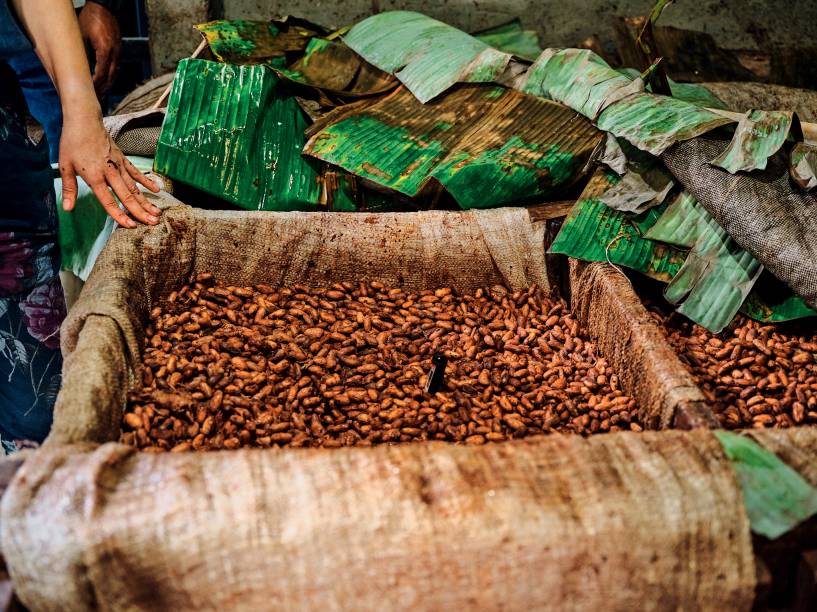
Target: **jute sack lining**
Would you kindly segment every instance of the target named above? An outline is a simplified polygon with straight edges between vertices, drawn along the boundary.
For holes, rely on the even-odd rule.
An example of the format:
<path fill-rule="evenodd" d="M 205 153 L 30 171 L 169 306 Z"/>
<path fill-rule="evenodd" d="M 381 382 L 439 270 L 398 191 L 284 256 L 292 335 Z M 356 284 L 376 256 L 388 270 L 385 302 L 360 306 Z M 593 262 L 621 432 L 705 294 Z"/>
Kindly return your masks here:
<path fill-rule="evenodd" d="M 525 210 L 380 215 L 300 213 L 233 213 L 194 211 L 171 200 L 159 228 L 115 232 L 63 329 L 64 381 L 50 438 L 20 469 L 0 508 L 0 539 L 17 592 L 30 609 L 409 609 L 571 609 L 580 610 L 749 609 L 756 580 L 747 519 L 732 468 L 711 432 L 612 434 L 589 439 L 561 436 L 473 448 L 433 443 L 369 449 L 250 451 L 153 456 L 110 442 L 118 437 L 121 414 L 149 309 L 195 271 L 210 271 L 231 283 L 312 284 L 372 278 L 415 289 L 447 285 L 463 290 L 501 282 L 515 289 L 535 282 L 545 287 L 543 223 L 533 223 Z"/>
<path fill-rule="evenodd" d="M 662 159 L 672 173 L 741 247 L 748 251 L 776 277 L 785 283 L 813 308 L 817 308 L 817 243 L 813 238 L 817 233 L 817 195 L 805 192 L 793 186 L 789 176 L 788 153 L 783 149 L 771 157 L 765 170 L 748 173 L 731 174 L 709 163 L 723 150 L 725 142 L 715 135 L 708 135 L 677 144 L 662 155 Z"/>
<path fill-rule="evenodd" d="M 368 449 L 251 451 L 155 456 L 112 443 L 92 449 L 53 445 L 40 450 L 24 464 L 3 500 L 0 525 L 4 552 L 19 597 L 31 610 L 147 609 L 430 610 L 454 609 L 631 610 L 749 610 L 754 595 L 755 575 L 748 521 L 731 467 L 710 431 L 608 434 L 587 439 L 559 435 L 476 448 L 433 443 Z"/>
<path fill-rule="evenodd" d="M 811 90 L 767 83 L 753 82 L 731 82 L 706 82 L 701 84 L 726 104 L 729 109 L 742 113 L 755 109 L 784 109 L 794 111 L 803 122 L 817 122 L 817 92 Z"/>
<path fill-rule="evenodd" d="M 628 393 L 637 399 L 642 423 L 651 429 L 668 429 L 678 425 L 685 428 L 718 426 L 712 419 L 711 412 L 700 389 L 680 361 L 668 342 L 665 334 L 651 318 L 624 274 L 609 264 L 599 263 L 585 263 L 571 258 L 570 271 L 571 307 L 589 336 L 597 345 L 601 353 L 607 358 L 626 386 Z M 682 424 L 678 417 L 686 419 Z"/>
<path fill-rule="evenodd" d="M 817 486 L 817 428 L 811 427 L 798 427 L 789 429 L 753 430 L 747 433 L 757 442 L 776 455 L 796 471 L 813 486 Z"/>
<path fill-rule="evenodd" d="M 113 140 L 125 155 L 135 155 L 149 157 L 154 157 L 165 113 L 164 109 L 153 110 L 149 109 L 133 113 L 113 115 L 105 117 L 103 121 L 106 129 Z"/>
<path fill-rule="evenodd" d="M 132 90 L 128 95 L 123 98 L 113 111 L 113 115 L 127 114 L 150 109 L 171 84 L 175 76 L 175 72 L 171 72 L 153 78 Z"/>
<path fill-rule="evenodd" d="M 98 262 L 63 330 L 63 350 L 66 360 L 63 388 L 57 403 L 54 427 L 47 443 L 103 442 L 116 440 L 133 364 L 138 363 L 144 323 L 150 308 L 196 271 L 212 271 L 225 281 L 243 284 L 262 282 L 277 285 L 299 282 L 316 285 L 370 278 L 413 289 L 450 285 L 462 290 L 500 283 L 519 289 L 533 283 L 547 288 L 543 248 L 545 222 L 533 222 L 524 208 L 452 213 L 436 211 L 412 214 L 275 213 L 271 214 L 194 211 L 163 193 L 162 200 L 169 206 L 158 229 L 117 232 Z M 584 276 L 573 275 L 573 308 L 620 376 L 625 389 L 638 400 L 643 421 L 651 428 L 671 428 L 677 407 L 702 402 L 702 397 L 655 326 L 646 319 L 646 311 L 623 279 L 612 278 L 601 266 L 590 266 Z"/>
<path fill-rule="evenodd" d="M 322 213 L 260 213 L 193 210 L 166 194 L 160 196 L 166 207 L 159 227 L 114 232 L 62 329 L 62 347 L 65 358 L 63 385 L 55 410 L 54 424 L 46 444 L 112 441 L 118 439 L 121 414 L 134 365 L 139 361 L 144 328 L 150 308 L 178 288 L 194 272 L 210 271 L 225 282 L 245 285 L 263 283 L 278 286 L 300 283 L 321 287 L 335 282 L 373 279 L 414 290 L 448 285 L 464 291 L 502 283 L 515 290 L 534 284 L 548 288 L 544 259 L 544 221 L 532 222 L 525 208 L 451 213 L 439 211 L 397 214 Z"/>

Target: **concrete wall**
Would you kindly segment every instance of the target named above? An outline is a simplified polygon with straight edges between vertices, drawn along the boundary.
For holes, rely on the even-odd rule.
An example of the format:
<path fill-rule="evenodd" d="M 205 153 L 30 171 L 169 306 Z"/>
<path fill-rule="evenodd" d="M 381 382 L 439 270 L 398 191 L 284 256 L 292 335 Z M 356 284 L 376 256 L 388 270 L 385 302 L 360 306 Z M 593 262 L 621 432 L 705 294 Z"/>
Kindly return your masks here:
<path fill-rule="evenodd" d="M 420 11 L 469 31 L 485 28 L 518 16 L 527 28 L 537 30 L 542 46 L 574 46 L 589 36 L 596 35 L 608 51 L 613 48 L 613 17 L 647 14 L 654 0 L 439 0 L 432 2 L 421 0 L 148 0 L 152 56 L 155 74 L 171 70 L 178 59 L 187 55 L 195 48 L 198 38 L 191 25 L 211 17 L 263 19 L 290 14 L 303 17 L 327 26 L 339 26 L 352 23 L 375 12 L 400 9 Z M 661 23 L 711 33 L 722 47 L 733 49 L 749 49 L 766 48 L 770 45 L 802 44 L 817 45 L 817 0 L 677 0 L 662 16 Z"/>
<path fill-rule="evenodd" d="M 193 29 L 193 25 L 208 21 L 211 15 L 212 8 L 209 0 L 147 0 L 146 6 L 148 15 L 149 37 L 149 45 L 153 75 L 156 76 L 174 70 L 179 60 L 192 55 L 201 39 L 200 34 Z"/>
<path fill-rule="evenodd" d="M 654 0 L 439 0 L 432 2 L 421 0 L 220 0 L 225 18 L 268 18 L 273 15 L 294 14 L 325 25 L 345 25 L 378 11 L 403 9 L 420 11 L 464 29 L 473 31 L 519 16 L 526 27 L 538 31 L 542 46 L 571 46 L 591 35 L 597 35 L 606 48 L 613 42 L 612 17 L 644 15 L 652 8 Z M 755 49 L 761 46 L 811 39 L 811 45 L 817 40 L 817 0 L 677 0 L 663 15 L 660 23 L 712 33 L 721 46 L 734 49 Z"/>

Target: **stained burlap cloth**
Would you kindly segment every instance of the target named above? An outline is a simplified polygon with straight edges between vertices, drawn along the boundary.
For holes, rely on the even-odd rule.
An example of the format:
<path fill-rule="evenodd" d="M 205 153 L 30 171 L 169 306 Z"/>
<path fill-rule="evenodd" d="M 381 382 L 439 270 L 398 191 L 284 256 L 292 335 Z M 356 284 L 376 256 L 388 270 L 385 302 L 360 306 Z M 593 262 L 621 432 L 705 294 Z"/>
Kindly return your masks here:
<path fill-rule="evenodd" d="M 133 113 L 149 109 L 158 101 L 166 89 L 171 85 L 175 75 L 174 71 L 153 78 L 137 87 L 121 100 L 114 110 L 112 114 L 116 115 Z M 166 102 L 162 106 L 166 106 Z"/>
<path fill-rule="evenodd" d="M 114 442 L 149 308 L 195 271 L 210 271 L 231 283 L 312 284 L 371 278 L 416 289 L 450 284 L 462 290 L 503 282 L 512 288 L 545 283 L 543 223 L 532 222 L 525 210 L 377 215 L 358 214 L 206 212 L 171 204 L 157 229 L 116 230 L 63 329 L 64 379 L 51 436 L 21 467 L 1 503 L 0 526 L 3 553 L 20 598 L 31 610 L 282 609 L 358 609 L 749 610 L 756 577 L 748 521 L 734 474 L 716 439 L 708 431 L 611 434 L 587 439 L 560 435 L 475 448 L 433 443 L 367 449 L 263 450 L 177 455 L 141 454 Z"/>
<path fill-rule="evenodd" d="M 544 221 L 532 223 L 525 208 L 457 213 L 438 211 L 411 214 L 309 213 L 261 214 L 257 213 L 195 210 L 181 204 L 166 193 L 161 196 L 168 207 L 158 228 L 114 232 L 62 329 L 62 347 L 65 358 L 63 386 L 56 405 L 54 424 L 47 443 L 102 442 L 118 439 L 120 417 L 132 367 L 139 359 L 144 322 L 151 307 L 179 286 L 194 272 L 209 271 L 224 281 L 237 284 L 267 283 L 274 286 L 298 283 L 320 286 L 342 281 L 372 279 L 417 290 L 428 287 L 452 286 L 463 291 L 501 283 L 515 289 L 535 284 L 548 287 L 544 261 Z"/>
<path fill-rule="evenodd" d="M 571 308 L 583 325 L 587 334 L 616 371 L 629 395 L 637 399 L 641 423 L 650 429 L 713 427 L 719 426 L 702 392 L 667 341 L 665 333 L 650 315 L 634 291 L 627 277 L 619 270 L 608 264 L 599 262 L 582 262 L 571 258 L 570 271 Z"/>
<path fill-rule="evenodd" d="M 33 610 L 270 610 L 528 610 L 749 610 L 753 596 L 755 571 L 747 521 L 738 487 L 716 440 L 708 431 L 607 435 L 588 439 L 560 436 L 474 448 L 434 443 L 365 449 L 215 452 L 207 454 L 149 456 L 112 443 L 88 452 L 66 446 L 46 448 L 25 463 L 2 504 L 3 549 L 20 599 Z"/>
<path fill-rule="evenodd" d="M 768 83 L 752 82 L 733 82 L 708 82 L 700 83 L 726 104 L 729 109 L 742 113 L 754 109 L 784 109 L 796 112 L 800 120 L 804 122 L 817 122 L 817 92 L 809 89 L 796 88 Z"/>
<path fill-rule="evenodd" d="M 132 113 L 112 115 L 104 118 L 104 125 L 113 140 L 125 155 L 135 155 L 147 157 L 154 157 L 165 114 L 164 109 L 148 109 Z"/>
<path fill-rule="evenodd" d="M 710 163 L 726 146 L 726 141 L 712 134 L 679 143 L 663 154 L 662 159 L 672 173 L 741 247 L 748 251 L 776 277 L 805 299 L 809 306 L 817 309 L 817 194 L 802 191 L 794 186 L 789 178 L 788 153 L 783 149 L 770 158 L 764 171 L 732 174 Z"/>

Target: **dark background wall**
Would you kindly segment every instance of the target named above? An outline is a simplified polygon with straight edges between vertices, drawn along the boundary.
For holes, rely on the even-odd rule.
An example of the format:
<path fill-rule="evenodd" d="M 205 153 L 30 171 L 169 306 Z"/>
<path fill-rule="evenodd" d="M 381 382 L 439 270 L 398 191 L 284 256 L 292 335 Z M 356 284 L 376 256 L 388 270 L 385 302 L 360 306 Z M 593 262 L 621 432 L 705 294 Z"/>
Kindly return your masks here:
<path fill-rule="evenodd" d="M 612 19 L 616 16 L 633 16 L 648 13 L 654 0 L 335 0 L 221 0 L 226 18 L 266 18 L 273 14 L 296 14 L 326 25 L 344 25 L 377 11 L 403 9 L 420 11 L 467 30 L 480 29 L 519 16 L 526 27 L 537 31 L 544 46 L 571 46 L 591 35 L 597 35 L 605 46 L 612 43 L 613 32 Z M 724 47 L 753 49 L 763 44 L 785 43 L 793 39 L 817 39 L 817 0 L 678 0 L 666 9 L 660 23 L 711 33 Z"/>
<path fill-rule="evenodd" d="M 198 42 L 189 24 L 196 20 L 203 21 L 210 17 L 263 19 L 290 14 L 306 18 L 326 26 L 339 26 L 349 24 L 375 12 L 400 9 L 420 11 L 469 31 L 485 28 L 519 16 L 525 27 L 536 30 L 543 46 L 575 46 L 590 36 L 595 36 L 605 50 L 614 50 L 614 18 L 647 14 L 654 0 L 291 0 L 147 0 L 150 22 L 152 54 L 155 74 L 171 69 L 177 59 L 190 53 Z M 767 51 L 771 49 L 817 45 L 817 0 L 678 0 L 666 10 L 659 23 L 711 34 L 722 48 Z M 817 56 L 808 59 L 817 63 Z"/>

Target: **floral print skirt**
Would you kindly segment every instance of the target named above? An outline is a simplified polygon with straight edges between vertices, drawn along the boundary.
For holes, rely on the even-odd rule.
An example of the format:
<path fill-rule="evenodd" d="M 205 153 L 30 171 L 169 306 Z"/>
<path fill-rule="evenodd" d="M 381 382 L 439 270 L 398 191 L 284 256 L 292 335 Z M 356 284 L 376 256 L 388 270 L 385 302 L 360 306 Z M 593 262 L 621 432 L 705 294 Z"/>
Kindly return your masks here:
<path fill-rule="evenodd" d="M 52 172 L 45 138 L 37 144 L 28 137 L 23 120 L 24 110 L 15 80 L 0 61 L 0 443 L 5 453 L 43 441 L 50 428 L 54 402 L 60 386 L 62 361 L 59 346 L 59 328 L 66 311 L 59 275 L 60 262 L 57 241 L 57 220 Z"/>

